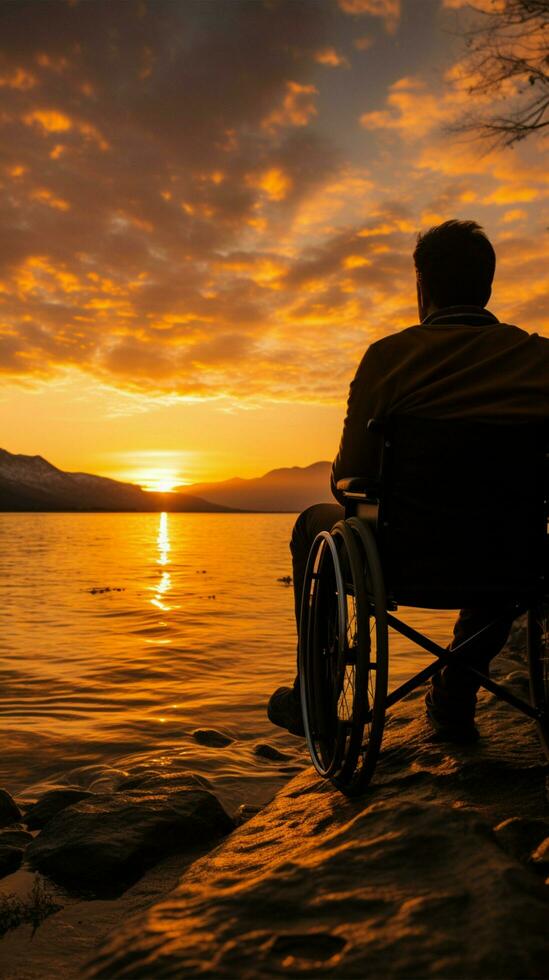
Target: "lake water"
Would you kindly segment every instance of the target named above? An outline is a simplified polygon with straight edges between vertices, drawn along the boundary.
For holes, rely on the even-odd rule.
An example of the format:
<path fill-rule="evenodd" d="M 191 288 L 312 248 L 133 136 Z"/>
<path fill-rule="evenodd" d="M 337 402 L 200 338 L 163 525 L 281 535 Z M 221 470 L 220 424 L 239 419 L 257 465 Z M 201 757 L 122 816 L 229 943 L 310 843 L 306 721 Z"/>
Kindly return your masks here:
<path fill-rule="evenodd" d="M 0 561 L 1 619 L 0 652 L 2 750 L 0 784 L 23 799 L 35 796 L 38 788 L 69 782 L 92 786 L 104 767 L 177 764 L 205 776 L 230 810 L 242 803 L 265 803 L 293 770 L 309 763 L 302 742 L 271 726 L 264 712 L 272 689 L 294 679 L 295 647 L 292 590 L 277 580 L 291 573 L 288 543 L 295 516 L 286 514 L 0 514 Z M 391 682 L 401 680 L 427 662 L 419 650 L 395 634 L 391 650 Z M 442 643 L 448 642 L 454 615 L 450 612 L 412 611 L 404 617 Z M 192 733 L 198 728 L 216 728 L 235 740 L 225 748 L 198 745 Z M 282 763 L 258 757 L 254 748 L 265 741 L 291 756 Z"/>

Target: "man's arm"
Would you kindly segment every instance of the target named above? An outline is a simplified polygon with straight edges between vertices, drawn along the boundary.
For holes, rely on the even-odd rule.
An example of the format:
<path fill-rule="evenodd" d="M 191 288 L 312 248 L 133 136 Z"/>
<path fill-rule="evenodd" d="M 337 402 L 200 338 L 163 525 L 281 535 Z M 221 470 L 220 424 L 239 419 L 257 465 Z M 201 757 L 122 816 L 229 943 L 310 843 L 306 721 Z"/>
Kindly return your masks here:
<path fill-rule="evenodd" d="M 371 346 L 366 352 L 350 385 L 346 414 L 338 453 L 333 463 L 331 473 L 331 489 L 334 496 L 341 503 L 345 502 L 343 496 L 336 488 L 337 481 L 344 478 L 359 476 L 377 478 L 379 470 L 379 441 L 374 434 L 367 431 L 368 420 L 383 412 L 379 391 L 383 376 L 374 347 Z"/>

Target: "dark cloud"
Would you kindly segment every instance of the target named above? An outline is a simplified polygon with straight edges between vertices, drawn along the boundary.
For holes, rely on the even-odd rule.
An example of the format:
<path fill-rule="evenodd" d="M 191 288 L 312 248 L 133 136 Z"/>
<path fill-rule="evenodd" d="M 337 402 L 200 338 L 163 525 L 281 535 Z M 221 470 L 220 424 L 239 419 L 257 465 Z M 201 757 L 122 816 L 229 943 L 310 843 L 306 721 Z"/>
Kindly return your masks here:
<path fill-rule="evenodd" d="M 278 395 L 286 389 L 294 397 L 332 397 L 367 339 L 383 334 L 413 312 L 412 248 L 418 208 L 413 191 L 421 186 L 426 212 L 454 209 L 471 191 L 448 162 L 441 186 L 431 170 L 410 169 L 416 184 L 411 189 L 379 171 L 377 177 L 347 160 L 333 116 L 322 112 L 336 76 L 349 78 L 349 92 L 358 88 L 351 59 L 342 73 L 325 66 L 352 55 L 353 25 L 364 33 L 363 15 L 396 28 L 397 4 L 360 1 L 338 4 L 329 0 L 168 1 L 0 2 L 0 370 L 23 378 L 48 375 L 65 366 L 83 367 L 101 378 L 135 390 L 189 394 Z M 424 88 L 407 87 L 411 118 Z M 337 52 L 323 62 L 318 53 Z M 364 136 L 356 110 L 356 132 Z"/>
<path fill-rule="evenodd" d="M 328 42 L 333 14 L 331 3 L 303 2 L 159 3 L 63 2 L 1 3 L 0 120 L 3 135 L 0 162 L 3 195 L 0 270 L 6 284 L 0 296 L 0 309 L 12 332 L 4 368 L 34 372 L 37 363 L 98 365 L 139 375 L 143 383 L 169 377 L 177 385 L 177 358 L 171 346 L 174 335 L 188 336 L 191 324 L 226 338 L 226 324 L 257 324 L 265 306 L 260 285 L 245 277 L 214 277 L 220 255 L 232 251 L 247 230 L 289 220 L 298 204 L 339 165 L 332 140 L 306 127 L 316 90 L 308 81 L 315 52 Z M 158 330 L 165 348 L 152 355 L 143 336 Z M 23 324 L 36 316 L 42 331 L 34 340 Z M 13 331 L 18 331 L 21 357 L 12 357 Z M 204 356 L 225 348 L 221 338 L 202 351 Z"/>

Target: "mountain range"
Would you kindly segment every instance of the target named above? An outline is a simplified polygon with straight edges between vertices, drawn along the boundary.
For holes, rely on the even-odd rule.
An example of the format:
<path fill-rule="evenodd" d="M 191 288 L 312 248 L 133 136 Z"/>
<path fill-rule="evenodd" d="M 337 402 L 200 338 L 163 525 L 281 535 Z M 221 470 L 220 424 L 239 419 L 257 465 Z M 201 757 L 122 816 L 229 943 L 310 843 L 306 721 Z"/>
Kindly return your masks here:
<path fill-rule="evenodd" d="M 249 479 L 236 478 L 216 483 L 203 483 L 182 487 L 171 493 L 147 492 L 136 485 L 84 473 L 71 473 L 60 470 L 42 457 L 16 454 L 0 449 L 0 511 L 91 511 L 180 512 L 299 511 L 313 503 L 330 500 L 329 481 L 330 463 L 318 462 L 306 467 L 276 469 L 259 478 Z"/>
<path fill-rule="evenodd" d="M 232 509 L 216 504 L 212 504 L 191 495 L 144 492 L 139 486 L 84 473 L 68 473 L 59 469 L 40 456 L 16 455 L 0 449 L 0 511 L 161 511 L 165 510 L 186 511 L 226 511 Z"/>
<path fill-rule="evenodd" d="M 184 490 L 219 504 L 245 510 L 299 512 L 314 503 L 327 502 L 335 502 L 331 496 L 330 485 L 330 462 L 320 461 L 305 467 L 292 467 L 275 469 L 260 477 L 247 479 L 237 477 L 221 482 L 199 483 L 186 486 Z"/>

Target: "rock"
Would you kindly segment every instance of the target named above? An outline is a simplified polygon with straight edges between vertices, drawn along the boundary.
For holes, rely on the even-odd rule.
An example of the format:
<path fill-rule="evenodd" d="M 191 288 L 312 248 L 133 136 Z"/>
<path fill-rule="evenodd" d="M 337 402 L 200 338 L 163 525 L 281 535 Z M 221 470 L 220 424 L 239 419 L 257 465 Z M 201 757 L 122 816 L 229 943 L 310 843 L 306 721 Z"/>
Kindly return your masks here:
<path fill-rule="evenodd" d="M 27 809 L 24 817 L 27 827 L 32 830 L 41 829 L 59 812 L 68 806 L 94 795 L 91 791 L 78 788 L 67 787 L 63 788 L 53 789 L 47 792 L 35 803 Z"/>
<path fill-rule="evenodd" d="M 316 931 L 312 933 L 292 933 L 278 935 L 271 946 L 271 953 L 282 962 L 289 960 L 295 962 L 303 961 L 304 962 L 311 961 L 319 963 L 333 959 L 336 955 L 342 951 L 346 944 L 344 939 L 328 932 Z"/>
<path fill-rule="evenodd" d="M 232 829 L 234 824 L 214 795 L 203 788 L 199 781 L 189 774 L 181 774 L 176 783 L 158 778 L 156 787 L 129 789 L 112 794 L 97 794 L 69 806 L 54 816 L 28 848 L 26 855 L 32 866 L 61 884 L 100 895 L 118 895 L 149 867 L 168 854 L 187 851 L 218 839 Z"/>
<path fill-rule="evenodd" d="M 125 591 L 125 587 L 94 587 L 85 591 L 93 595 L 114 592 L 120 592 Z"/>
<path fill-rule="evenodd" d="M 360 800 L 349 800 L 309 769 L 290 781 L 266 808 L 243 822 L 224 844 L 188 867 L 176 889 L 138 917 L 121 925 L 94 959 L 89 975 L 99 979 L 201 976 L 201 980 L 266 980 L 283 977 L 380 977 L 397 980 L 474 977 L 478 980 L 546 977 L 549 891 L 534 871 L 535 864 L 542 870 L 549 851 L 546 841 L 544 782 L 547 771 L 531 721 L 482 692 L 477 717 L 482 740 L 473 747 L 429 742 L 420 689 L 392 709 L 374 782 Z M 515 668 L 507 651 L 499 668 L 503 676 Z"/>
<path fill-rule="evenodd" d="M 544 841 L 538 846 L 531 856 L 532 862 L 536 869 L 545 875 L 549 874 L 549 837 L 546 837 Z"/>
<path fill-rule="evenodd" d="M 22 819 L 22 813 L 12 797 L 6 790 L 0 788 L 0 827 L 8 826 L 14 823 L 19 823 Z"/>
<path fill-rule="evenodd" d="M 123 927 L 93 963 L 92 977 L 113 979 L 122 976 L 177 978 L 196 975 L 213 980 L 310 976 L 407 978 L 414 977 L 542 977 L 546 968 L 546 931 L 548 904 L 542 887 L 529 871 L 516 863 L 496 844 L 488 824 L 472 811 L 433 803 L 393 799 L 349 801 L 308 771 L 295 779 L 262 812 L 236 830 L 224 846 L 194 863 L 168 898 Z"/>
<path fill-rule="evenodd" d="M 0 832 L 0 846 L 9 845 L 24 848 L 33 840 L 33 835 L 27 831 L 22 829 L 11 829 Z"/>
<path fill-rule="evenodd" d="M 530 690 L 530 682 L 528 673 L 524 670 L 514 670 L 501 679 L 502 683 L 518 696 L 524 698 L 525 700 L 529 700 Z"/>
<path fill-rule="evenodd" d="M 549 820 L 517 817 L 511 817 L 494 828 L 497 842 L 505 850 L 519 861 L 529 861 L 532 852 L 549 833 Z"/>
<path fill-rule="evenodd" d="M 291 758 L 290 754 L 281 751 L 267 743 L 257 743 L 254 747 L 254 754 L 260 757 L 275 761 L 282 761 Z"/>
<path fill-rule="evenodd" d="M 262 810 L 263 807 L 251 804 L 241 804 L 238 809 L 236 817 L 236 823 L 238 826 L 250 819 Z"/>
<path fill-rule="evenodd" d="M 212 729 L 196 729 L 192 734 L 194 739 L 200 744 L 213 747 L 224 747 L 232 743 L 234 739 L 219 731 Z"/>
<path fill-rule="evenodd" d="M 66 784 L 75 789 L 83 789 L 92 792 L 111 792 L 116 790 L 120 780 L 128 776 L 128 771 L 116 768 L 103 763 L 96 763 L 77 767 L 66 773 L 65 778 Z M 67 785 L 54 787 L 64 789 Z"/>
<path fill-rule="evenodd" d="M 526 635 L 527 631 L 526 626 L 526 617 L 524 616 L 514 622 L 511 628 L 508 640 L 508 646 L 511 651 L 516 652 L 526 652 Z"/>
<path fill-rule="evenodd" d="M 127 777 L 127 771 L 117 769 L 109 767 L 102 767 L 96 766 L 97 773 L 89 784 L 87 784 L 90 791 L 96 793 L 102 793 L 111 792 L 117 789 L 121 780 Z"/>
<path fill-rule="evenodd" d="M 0 878 L 5 876 L 17 870 L 21 864 L 24 852 L 22 848 L 9 844 L 5 844 L 0 841 Z"/>
<path fill-rule="evenodd" d="M 145 767 L 141 770 L 135 771 L 133 775 L 128 775 L 117 785 L 117 791 L 145 791 L 150 794 L 154 791 L 164 794 L 169 791 L 188 788 L 190 778 L 194 785 L 200 786 L 205 789 L 211 789 L 211 782 L 205 777 L 197 774 L 189 775 L 188 771 L 182 770 L 153 770 Z"/>

